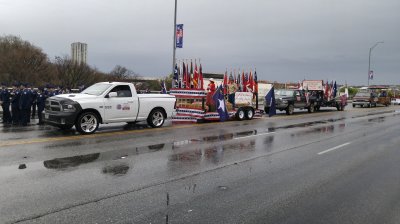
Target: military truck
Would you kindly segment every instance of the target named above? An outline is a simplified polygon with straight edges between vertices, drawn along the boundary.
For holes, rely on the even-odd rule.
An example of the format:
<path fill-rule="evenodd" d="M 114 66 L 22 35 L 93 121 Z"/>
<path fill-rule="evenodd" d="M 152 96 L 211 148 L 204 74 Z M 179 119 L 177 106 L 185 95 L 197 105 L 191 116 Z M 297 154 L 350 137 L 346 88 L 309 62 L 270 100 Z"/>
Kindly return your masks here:
<path fill-rule="evenodd" d="M 292 115 L 295 108 L 300 109 L 307 109 L 309 113 L 313 113 L 315 111 L 316 101 L 316 97 L 311 95 L 307 92 L 303 90 L 293 89 L 276 89 L 275 92 L 275 105 L 277 110 L 283 111 L 285 110 L 287 115 Z M 269 113 L 270 102 L 264 101 L 264 108 L 266 113 Z"/>

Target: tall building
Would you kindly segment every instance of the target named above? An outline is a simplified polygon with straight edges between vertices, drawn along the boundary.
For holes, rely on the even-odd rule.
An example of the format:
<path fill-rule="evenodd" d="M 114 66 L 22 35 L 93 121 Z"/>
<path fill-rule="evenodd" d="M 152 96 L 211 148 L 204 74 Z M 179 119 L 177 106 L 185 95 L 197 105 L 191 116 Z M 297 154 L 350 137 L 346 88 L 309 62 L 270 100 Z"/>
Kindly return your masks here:
<path fill-rule="evenodd" d="M 86 64 L 87 62 L 87 44 L 85 43 L 76 42 L 71 44 L 71 55 L 72 61 L 73 61 L 80 64 Z"/>

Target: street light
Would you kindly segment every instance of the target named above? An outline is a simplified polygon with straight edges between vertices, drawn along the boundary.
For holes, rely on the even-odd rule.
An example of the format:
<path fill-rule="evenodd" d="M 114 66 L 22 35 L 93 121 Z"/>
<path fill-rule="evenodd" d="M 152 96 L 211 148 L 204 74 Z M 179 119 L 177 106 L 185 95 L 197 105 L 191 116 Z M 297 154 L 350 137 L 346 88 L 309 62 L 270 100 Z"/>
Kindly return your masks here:
<path fill-rule="evenodd" d="M 381 41 L 380 42 L 376 42 L 369 50 L 369 58 L 368 73 L 368 86 L 369 88 L 370 75 L 371 71 L 370 69 L 371 59 L 371 55 L 372 51 L 377 45 L 381 43 L 383 44 L 385 42 Z"/>

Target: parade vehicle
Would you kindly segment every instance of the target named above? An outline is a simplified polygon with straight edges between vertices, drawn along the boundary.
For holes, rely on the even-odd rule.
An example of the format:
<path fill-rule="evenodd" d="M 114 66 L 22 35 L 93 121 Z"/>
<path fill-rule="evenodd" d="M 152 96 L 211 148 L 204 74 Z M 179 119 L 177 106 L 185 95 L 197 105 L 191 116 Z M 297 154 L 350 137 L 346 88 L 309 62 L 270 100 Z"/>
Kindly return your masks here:
<path fill-rule="evenodd" d="M 319 111 L 321 107 L 335 107 L 339 111 L 343 111 L 347 103 L 347 95 L 335 96 L 333 84 L 324 84 L 323 80 L 304 80 L 300 86 L 300 83 L 297 89 L 279 89 L 275 90 L 275 101 L 276 109 L 283 111 L 285 110 L 287 115 L 292 115 L 295 108 L 300 109 L 307 109 L 310 114 L 316 111 Z M 264 102 L 264 108 L 267 114 L 269 111 L 269 102 Z"/>
<path fill-rule="evenodd" d="M 219 121 L 220 117 L 218 112 L 210 109 L 206 104 L 206 100 L 207 94 L 206 90 L 202 89 L 180 89 L 176 88 L 170 90 L 170 94 L 175 96 L 177 100 L 176 107 L 176 113 L 171 120 L 176 123 L 188 122 L 191 123 L 198 123 L 210 121 Z M 258 110 L 256 104 L 253 99 L 253 92 L 235 92 L 235 106 L 227 101 L 226 102 L 226 108 L 228 112 L 230 119 L 244 120 L 246 119 L 250 120 L 256 117 L 261 117 L 262 111 Z"/>
<path fill-rule="evenodd" d="M 130 83 L 122 82 L 100 82 L 89 87 L 82 92 L 77 94 L 65 94 L 52 97 L 46 99 L 44 116 L 45 123 L 64 129 L 69 129 L 75 126 L 76 130 L 83 134 L 93 134 L 98 128 L 100 123 L 102 124 L 124 122 L 132 124 L 146 120 L 148 125 L 154 128 L 158 128 L 163 125 L 167 117 L 171 117 L 174 111 L 176 100 L 174 96 L 167 94 L 138 94 L 134 85 Z"/>
<path fill-rule="evenodd" d="M 307 96 L 303 90 L 295 89 L 278 89 L 276 90 L 275 91 L 275 106 L 277 110 L 283 111 L 285 110 L 287 115 L 291 115 L 295 112 L 294 111 L 295 108 L 300 109 L 307 109 L 309 113 L 313 113 L 315 108 L 315 100 L 316 100 L 314 96 Z M 266 113 L 269 113 L 270 107 L 270 106 L 269 102 L 265 101 L 264 104 L 264 108 Z"/>
<path fill-rule="evenodd" d="M 321 107 L 333 107 L 342 112 L 347 105 L 347 94 L 340 95 L 337 90 L 336 84 L 330 83 L 332 84 L 326 83 L 324 84 L 323 80 L 304 80 L 302 83 L 302 89 L 307 92 L 310 97 L 315 98 L 314 105 L 314 110 L 319 111 Z"/>
<path fill-rule="evenodd" d="M 357 106 L 355 105 L 370 107 L 375 107 L 378 105 L 389 106 L 391 103 L 391 99 L 388 95 L 388 90 L 384 86 L 380 86 L 374 85 L 375 86 L 370 86 L 366 89 L 359 91 L 354 98 L 355 98 L 355 102 L 353 99 L 353 107 Z M 370 95 L 367 94 L 370 93 Z"/>

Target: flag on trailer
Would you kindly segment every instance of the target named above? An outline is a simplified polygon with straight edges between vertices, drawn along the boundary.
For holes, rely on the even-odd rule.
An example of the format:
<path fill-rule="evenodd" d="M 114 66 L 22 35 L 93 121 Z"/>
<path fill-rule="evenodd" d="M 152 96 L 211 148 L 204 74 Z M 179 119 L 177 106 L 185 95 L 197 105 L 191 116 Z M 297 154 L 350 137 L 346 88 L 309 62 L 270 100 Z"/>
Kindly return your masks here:
<path fill-rule="evenodd" d="M 166 84 L 165 86 L 165 82 L 166 81 L 162 80 L 161 85 L 161 92 L 162 94 L 166 94 L 167 93 Z"/>
<path fill-rule="evenodd" d="M 245 92 L 246 92 L 246 88 L 247 82 L 246 84 L 244 69 L 242 72 L 241 81 L 242 91 Z"/>
<path fill-rule="evenodd" d="M 194 89 L 198 89 L 199 71 L 198 73 L 198 70 L 197 63 L 195 63 L 194 75 L 193 82 Z"/>
<path fill-rule="evenodd" d="M 179 77 L 178 70 L 178 66 L 176 63 L 175 67 L 174 74 L 173 78 L 172 87 L 173 88 L 177 87 Z"/>
<path fill-rule="evenodd" d="M 337 84 L 335 80 L 333 88 L 333 97 L 336 98 L 337 94 Z"/>
<path fill-rule="evenodd" d="M 199 89 L 204 89 L 204 83 L 202 69 L 202 65 L 200 64 L 199 79 Z"/>
<path fill-rule="evenodd" d="M 269 109 L 268 113 L 269 117 L 276 115 L 276 106 L 275 101 L 274 86 L 272 86 L 272 87 L 269 91 L 265 97 L 265 98 L 266 105 L 269 105 Z"/>
<path fill-rule="evenodd" d="M 248 82 L 248 88 L 249 86 L 250 90 L 247 91 L 253 91 L 254 93 L 254 82 L 252 73 L 250 70 Z"/>
<path fill-rule="evenodd" d="M 254 77 L 254 92 L 257 93 L 258 93 L 258 79 L 256 71 L 255 70 Z"/>
<path fill-rule="evenodd" d="M 227 90 L 228 78 L 227 69 L 226 71 L 223 78 L 223 92 L 225 96 L 227 94 Z"/>
<path fill-rule="evenodd" d="M 220 121 L 225 121 L 229 119 L 229 114 L 226 107 L 225 100 L 224 96 L 222 92 L 222 85 L 220 85 L 217 89 L 213 96 L 213 99 L 215 103 L 220 119 Z"/>
<path fill-rule="evenodd" d="M 193 68 L 193 64 L 191 60 L 190 75 L 189 77 L 190 81 L 189 82 L 191 90 L 193 87 L 193 81 L 194 77 Z"/>
<path fill-rule="evenodd" d="M 187 62 L 186 67 L 186 89 L 190 89 L 190 85 L 191 79 L 190 81 L 189 67 L 188 68 L 189 64 Z"/>
<path fill-rule="evenodd" d="M 184 62 L 183 61 L 182 68 L 182 84 L 181 88 L 186 88 L 186 67 Z"/>
<path fill-rule="evenodd" d="M 369 73 L 369 80 L 373 80 L 374 76 L 374 74 L 373 70 L 370 70 Z"/>
<path fill-rule="evenodd" d="M 183 48 L 183 24 L 177 24 L 176 27 L 176 48 Z"/>

